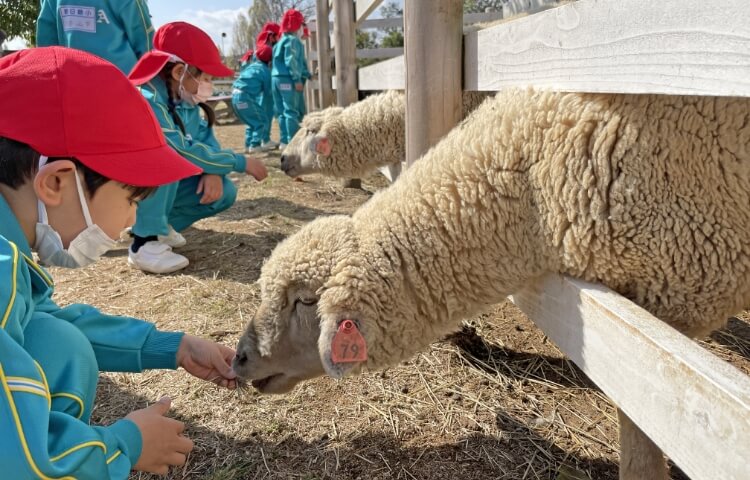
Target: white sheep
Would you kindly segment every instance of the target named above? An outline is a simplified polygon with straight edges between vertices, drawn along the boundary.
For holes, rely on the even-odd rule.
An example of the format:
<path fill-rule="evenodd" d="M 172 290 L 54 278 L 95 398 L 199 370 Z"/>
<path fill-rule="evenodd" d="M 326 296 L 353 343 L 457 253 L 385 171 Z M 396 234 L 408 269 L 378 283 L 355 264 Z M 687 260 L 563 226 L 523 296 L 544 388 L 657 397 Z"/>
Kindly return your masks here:
<path fill-rule="evenodd" d="M 281 170 L 293 177 L 314 173 L 344 178 L 353 178 L 366 176 L 378 167 L 392 181 L 400 173 L 401 165 L 405 158 L 405 94 L 398 91 L 390 91 L 373 95 L 346 108 L 332 107 L 307 115 L 303 120 L 298 131 L 283 152 L 281 158 Z M 490 94 L 486 92 L 463 92 L 463 117 L 474 111 Z"/>
<path fill-rule="evenodd" d="M 364 367 L 381 368 L 401 362 L 459 327 L 461 320 L 483 311 L 547 272 L 556 272 L 607 285 L 686 334 L 699 337 L 721 326 L 727 317 L 750 303 L 750 98 L 585 94 L 508 90 L 484 104 L 388 188 L 379 192 L 351 216 L 320 217 L 278 245 L 263 267 L 260 282 L 262 303 L 239 343 L 234 369 L 264 393 L 286 392 L 300 381 L 327 373 L 337 378 Z M 632 427 L 621 414 L 622 465 L 651 479 L 666 478 L 663 459 L 640 457 Z M 332 359 L 332 345 L 343 320 L 352 320 L 363 338 L 355 344 L 368 349 L 367 361 L 346 364 Z"/>

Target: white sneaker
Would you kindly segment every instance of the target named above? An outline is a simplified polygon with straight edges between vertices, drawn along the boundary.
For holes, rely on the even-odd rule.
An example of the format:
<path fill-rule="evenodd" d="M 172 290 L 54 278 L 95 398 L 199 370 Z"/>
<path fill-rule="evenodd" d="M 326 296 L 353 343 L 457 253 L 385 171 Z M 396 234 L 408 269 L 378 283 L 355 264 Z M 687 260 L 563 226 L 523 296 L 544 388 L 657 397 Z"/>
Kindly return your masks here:
<path fill-rule="evenodd" d="M 278 147 L 278 148 L 280 148 L 278 149 L 283 151 L 287 146 L 287 144 L 285 143 L 280 143 Z"/>
<path fill-rule="evenodd" d="M 138 252 L 133 252 L 131 247 L 128 251 L 128 264 L 145 272 L 161 274 L 167 273 L 171 273 L 184 268 L 189 265 L 189 260 L 184 256 L 174 253 L 169 245 L 158 241 L 149 241 L 139 248 Z"/>
<path fill-rule="evenodd" d="M 185 238 L 178 232 L 169 225 L 169 231 L 168 235 L 164 236 L 159 235 L 158 240 L 163 243 L 170 247 L 175 248 L 184 246 L 187 242 Z"/>
<path fill-rule="evenodd" d="M 247 147 L 246 152 L 247 153 L 260 153 L 265 151 L 261 146 L 257 146 L 255 147 Z"/>
<path fill-rule="evenodd" d="M 269 142 L 264 142 L 261 144 L 261 148 L 266 151 L 273 150 L 277 149 L 279 147 L 279 143 L 272 141 L 267 141 Z"/>

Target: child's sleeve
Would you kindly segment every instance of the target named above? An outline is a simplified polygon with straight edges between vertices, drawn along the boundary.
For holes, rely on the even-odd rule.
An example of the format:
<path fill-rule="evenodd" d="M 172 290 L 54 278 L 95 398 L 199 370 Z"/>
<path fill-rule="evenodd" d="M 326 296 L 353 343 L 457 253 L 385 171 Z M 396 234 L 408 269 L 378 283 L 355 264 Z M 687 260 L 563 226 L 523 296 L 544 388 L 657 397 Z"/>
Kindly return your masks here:
<path fill-rule="evenodd" d="M 36 42 L 38 47 L 59 45 L 57 32 L 56 11 L 54 2 L 47 0 L 43 0 L 41 6 L 39 15 L 37 20 L 36 37 Z"/>
<path fill-rule="evenodd" d="M 298 39 L 294 38 L 285 45 L 284 58 L 284 62 L 294 83 L 301 83 L 303 73 L 300 67 L 300 58 L 304 58 L 304 54 L 301 43 Z"/>
<path fill-rule="evenodd" d="M 122 419 L 107 427 L 94 427 L 68 414 L 51 411 L 51 400 L 49 388 L 37 364 L 4 330 L 0 330 L 0 432 L 0 464 L 3 470 L 3 478 L 30 478 L 125 479 L 140 456 L 142 447 L 142 438 L 138 428 L 131 420 Z"/>
<path fill-rule="evenodd" d="M 138 60 L 146 53 L 152 49 L 153 45 L 154 28 L 152 24 L 150 14 L 146 2 L 142 0 L 133 0 L 123 2 L 120 16 L 126 33 L 127 39 Z"/>
<path fill-rule="evenodd" d="M 232 172 L 244 172 L 246 167 L 246 160 L 244 155 L 236 153 L 231 150 L 216 148 L 201 142 L 195 141 L 191 142 L 186 139 L 182 132 L 175 124 L 165 105 L 149 100 L 150 103 L 169 145 L 185 158 L 193 163 L 208 174 L 225 175 Z"/>

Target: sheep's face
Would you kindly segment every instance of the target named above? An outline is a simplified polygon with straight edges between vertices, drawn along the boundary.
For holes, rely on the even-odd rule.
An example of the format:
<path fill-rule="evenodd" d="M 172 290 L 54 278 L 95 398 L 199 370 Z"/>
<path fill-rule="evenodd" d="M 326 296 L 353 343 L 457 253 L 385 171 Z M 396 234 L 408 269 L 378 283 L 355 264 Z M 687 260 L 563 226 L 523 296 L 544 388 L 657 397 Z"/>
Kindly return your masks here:
<path fill-rule="evenodd" d="M 329 298 L 336 290 L 328 288 L 342 261 L 356 257 L 356 247 L 349 217 L 335 216 L 317 219 L 278 245 L 263 267 L 259 281 L 261 289 L 261 304 L 240 340 L 233 366 L 239 377 L 250 382 L 262 393 L 284 393 L 292 389 L 298 382 L 328 373 L 339 378 L 357 366 L 352 364 L 334 365 L 330 357 L 330 344 L 343 314 L 334 308 L 326 314 L 336 300 Z"/>
<path fill-rule="evenodd" d="M 295 177 L 306 174 L 324 172 L 327 159 L 331 153 L 331 144 L 326 135 L 322 132 L 325 122 L 341 113 L 342 109 L 338 107 L 333 107 L 322 111 L 313 113 L 305 117 L 299 129 L 281 155 L 281 168 L 288 176 Z"/>

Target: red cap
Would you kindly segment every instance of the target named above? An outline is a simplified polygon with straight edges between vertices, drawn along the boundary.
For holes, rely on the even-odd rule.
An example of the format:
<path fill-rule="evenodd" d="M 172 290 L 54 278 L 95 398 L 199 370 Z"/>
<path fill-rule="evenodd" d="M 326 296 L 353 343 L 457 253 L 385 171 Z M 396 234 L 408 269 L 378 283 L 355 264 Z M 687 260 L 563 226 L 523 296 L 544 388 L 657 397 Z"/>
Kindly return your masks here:
<path fill-rule="evenodd" d="M 295 9 L 288 9 L 284 14 L 282 18 L 281 27 L 281 32 L 295 32 L 300 29 L 300 28 L 304 22 L 304 18 L 301 12 Z"/>
<path fill-rule="evenodd" d="M 0 95 L 3 107 L 0 111 L 0 136 L 24 143 L 43 155 L 50 157 L 72 157 L 98 173 L 112 180 L 135 186 L 159 186 L 201 173 L 201 170 L 183 158 L 167 145 L 160 126 L 149 105 L 140 93 L 114 65 L 89 53 L 61 47 L 47 47 L 23 50 L 0 59 Z"/>
<path fill-rule="evenodd" d="M 272 22 L 268 22 L 263 26 L 262 31 L 267 31 L 272 33 L 276 36 L 279 36 L 281 33 L 281 27 L 279 24 Z"/>
<path fill-rule="evenodd" d="M 240 61 L 243 63 L 247 62 L 251 58 L 253 54 L 253 50 L 251 49 L 250 49 L 241 57 Z"/>
<path fill-rule="evenodd" d="M 303 33 L 302 38 L 309 38 L 310 34 L 309 30 L 307 26 L 304 26 L 303 29 Z"/>
<path fill-rule="evenodd" d="M 272 57 L 272 47 L 266 44 L 262 44 L 257 47 L 255 54 L 256 58 L 265 63 L 270 62 Z"/>
<path fill-rule="evenodd" d="M 215 77 L 226 77 L 234 75 L 234 71 L 223 64 L 218 50 L 209 36 L 199 28 L 186 22 L 174 22 L 163 25 L 156 31 L 153 43 L 154 49 L 143 56 L 134 67 L 128 76 L 135 85 L 140 85 L 146 83 L 156 76 L 168 62 L 181 62 L 193 66 L 206 73 Z"/>

